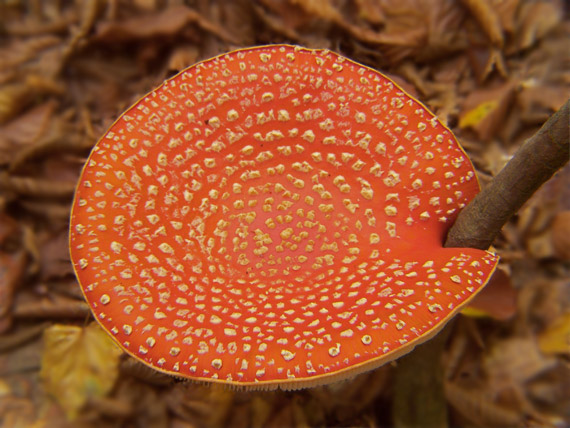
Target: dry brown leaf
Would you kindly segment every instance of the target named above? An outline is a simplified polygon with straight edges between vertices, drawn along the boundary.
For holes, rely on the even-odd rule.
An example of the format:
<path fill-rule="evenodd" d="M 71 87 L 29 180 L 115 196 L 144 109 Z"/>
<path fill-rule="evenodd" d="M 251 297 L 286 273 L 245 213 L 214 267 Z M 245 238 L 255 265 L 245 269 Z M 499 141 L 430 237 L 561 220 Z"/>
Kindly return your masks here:
<path fill-rule="evenodd" d="M 24 251 L 19 251 L 13 254 L 0 252 L 0 335 L 11 327 L 12 315 L 11 309 L 14 295 L 16 291 L 16 287 L 21 283 L 25 272 L 27 259 L 26 255 Z"/>
<path fill-rule="evenodd" d="M 330 21 L 334 23 L 339 23 L 343 21 L 343 17 L 339 10 L 334 6 L 330 0 L 289 0 L 290 4 L 303 8 L 306 13 L 313 16 L 316 16 L 322 19 Z"/>
<path fill-rule="evenodd" d="M 531 382 L 528 386 L 528 395 L 535 401 L 540 403 L 541 407 L 547 406 L 546 410 L 550 412 L 554 419 L 556 414 L 563 415 L 562 420 L 557 424 L 551 424 L 554 426 L 564 426 L 564 419 L 568 420 L 570 416 L 567 409 L 570 409 L 570 366 L 567 364 L 559 364 L 558 366 Z"/>
<path fill-rule="evenodd" d="M 534 334 L 534 332 L 543 330 L 554 323 L 565 314 L 569 312 L 570 304 L 570 291 L 567 278 L 549 278 L 544 276 L 544 272 L 537 273 L 533 268 L 530 262 L 529 266 L 519 267 L 520 272 L 526 278 L 524 284 L 520 290 L 517 304 L 518 308 L 517 312 L 518 316 L 517 329 L 521 334 Z"/>
<path fill-rule="evenodd" d="M 496 142 L 491 142 L 485 149 L 482 156 L 485 162 L 485 169 L 489 172 L 495 177 L 504 167 L 512 157 L 512 154 L 509 153 L 503 145 Z"/>
<path fill-rule="evenodd" d="M 556 214 L 553 221 L 551 231 L 551 237 L 554 254 L 560 259 L 570 261 L 570 210 L 563 211 Z"/>
<path fill-rule="evenodd" d="M 460 413 L 472 423 L 479 427 L 500 426 L 507 426 L 511 427 L 520 426 L 524 426 L 524 416 L 519 411 L 507 408 L 496 404 L 486 391 L 482 389 L 468 388 L 463 388 L 452 382 L 448 382 L 445 386 L 445 392 L 448 402 Z"/>
<path fill-rule="evenodd" d="M 464 102 L 460 116 L 459 127 L 463 129 L 470 128 L 484 141 L 490 141 L 498 132 L 509 111 L 511 103 L 514 99 L 516 84 L 515 82 L 509 81 L 495 88 L 483 89 L 478 90 L 470 94 Z"/>
<path fill-rule="evenodd" d="M 134 5 L 138 8 L 145 11 L 155 11 L 159 9 L 160 7 L 161 0 L 134 0 Z"/>
<path fill-rule="evenodd" d="M 105 396 L 112 388 L 118 375 L 118 367 L 119 357 L 122 352 L 101 328 L 95 322 L 84 328 L 73 326 L 55 325 L 46 330 L 44 334 L 45 346 L 42 361 L 41 375 L 46 391 L 52 395 L 65 411 L 69 419 L 73 419 L 78 416 L 79 411 L 90 397 L 96 397 Z"/>
<path fill-rule="evenodd" d="M 385 16 L 384 24 L 380 31 L 355 23 L 359 19 L 353 14 L 347 13 L 335 6 L 336 3 L 329 0 L 312 0 L 308 2 L 301 0 L 287 0 L 292 4 L 303 10 L 306 17 L 316 17 L 328 23 L 334 24 L 346 31 L 353 38 L 361 42 L 379 45 L 382 52 L 391 64 L 396 64 L 409 57 L 414 56 L 423 60 L 442 55 L 442 52 L 451 52 L 465 46 L 466 42 L 461 25 L 465 14 L 463 9 L 455 2 L 424 0 L 386 0 L 379 4 L 379 9 Z M 264 4 L 272 4 L 283 3 L 275 0 L 264 0 Z"/>
<path fill-rule="evenodd" d="M 503 31 L 499 17 L 495 8 L 491 3 L 491 0 L 462 0 L 462 2 L 471 12 L 481 27 L 492 44 L 497 47 L 501 48 L 504 43 Z"/>
<path fill-rule="evenodd" d="M 76 182 L 56 181 L 46 181 L 42 179 L 38 179 L 29 177 L 22 177 L 10 176 L 4 173 L 0 172 L 0 190 L 13 192 L 23 196 L 42 198 L 67 198 L 73 195 L 75 190 Z"/>
<path fill-rule="evenodd" d="M 175 35 L 181 31 L 184 27 L 191 23 L 195 23 L 203 30 L 213 34 L 230 44 L 234 39 L 224 29 L 207 20 L 194 10 L 184 6 L 173 6 L 155 14 L 136 16 L 123 21 L 113 22 L 100 22 L 96 28 L 96 36 L 92 39 L 101 42 L 111 42 L 115 43 Z"/>
<path fill-rule="evenodd" d="M 425 0 L 421 1 L 407 0 L 408 7 L 416 16 L 416 23 L 410 22 L 412 27 L 419 24 L 425 30 L 425 36 L 418 45 L 414 56 L 421 61 L 437 62 L 442 58 L 465 49 L 467 45 L 467 35 L 465 29 L 465 11 L 457 1 L 439 1 Z M 398 0 L 391 0 L 394 4 L 397 10 L 399 2 Z"/>
<path fill-rule="evenodd" d="M 23 209 L 32 214 L 46 218 L 47 221 L 54 225 L 67 224 L 69 217 L 71 208 L 70 203 L 64 203 L 40 201 L 35 201 L 31 200 L 29 201 L 21 201 L 19 202 Z"/>
<path fill-rule="evenodd" d="M 232 44 L 237 45 L 251 46 L 256 44 L 257 36 L 257 31 L 259 24 L 255 17 L 253 1 L 247 0 L 234 0 L 225 3 L 225 7 L 219 9 L 219 16 L 216 22 L 224 28 L 227 33 L 231 34 L 234 40 Z M 225 46 L 218 46 L 219 51 L 225 51 Z"/>
<path fill-rule="evenodd" d="M 516 291 L 513 287 L 509 276 L 503 269 L 497 269 L 489 282 L 484 288 L 471 302 L 467 308 L 462 311 L 463 315 L 474 316 L 483 316 L 490 317 L 497 320 L 504 321 L 513 317 L 516 312 Z"/>
<path fill-rule="evenodd" d="M 376 25 L 380 25 L 385 23 L 386 17 L 384 13 L 380 2 L 373 0 L 355 0 L 355 4 L 358 10 L 358 17 L 372 24 Z"/>
<path fill-rule="evenodd" d="M 104 397 L 98 396 L 100 397 L 90 397 L 88 404 L 90 410 L 102 415 L 103 416 L 118 419 L 123 419 L 131 417 L 133 413 L 133 408 L 129 403 L 117 398 Z"/>
<path fill-rule="evenodd" d="M 521 91 L 517 96 L 517 103 L 521 108 L 523 117 L 525 116 L 529 117 L 534 116 L 538 113 L 542 113 L 542 117 L 547 117 L 551 114 L 559 109 L 570 97 L 570 88 L 566 88 L 552 85 L 544 85 L 531 83 L 522 85 Z"/>
<path fill-rule="evenodd" d="M 166 402 L 171 412 L 183 419 L 196 422 L 200 421 L 200 425 L 207 427 L 212 427 L 225 426 L 224 422 L 232 408 L 235 392 L 221 385 L 196 386 L 189 388 L 182 385 L 178 385 L 170 389 L 166 398 Z"/>
<path fill-rule="evenodd" d="M 370 43 L 392 45 L 402 46 L 417 45 L 425 30 L 415 27 L 406 34 L 388 30 L 379 32 L 354 24 L 337 8 L 333 4 L 330 0 L 312 0 L 308 1 L 302 0 L 288 0 L 293 5 L 302 8 L 308 17 L 316 17 L 327 22 L 334 24 L 345 30 L 355 38 L 363 42 Z"/>
<path fill-rule="evenodd" d="M 88 318 L 90 313 L 88 304 L 83 300 L 79 300 L 61 296 L 55 294 L 41 297 L 34 293 L 19 292 L 12 311 L 15 318 L 22 319 L 40 319 L 44 318 L 51 319 L 64 319 L 68 320 L 75 319 L 84 320 Z"/>
<path fill-rule="evenodd" d="M 491 384 L 491 390 L 499 392 L 503 389 L 514 387 L 520 387 L 537 375 L 556 365 L 555 360 L 540 353 L 537 343 L 532 337 L 512 337 L 495 343 L 488 351 L 483 361 L 485 370 Z"/>
<path fill-rule="evenodd" d="M 564 244 L 567 234 L 553 232 L 554 221 L 558 212 L 570 211 L 570 189 L 568 185 L 570 178 L 570 166 L 567 165 L 548 182 L 537 191 L 518 213 L 517 230 L 517 240 L 534 258 L 564 257 Z M 558 220 L 556 229 L 565 228 L 565 221 Z M 555 250 L 555 245 L 559 245 L 561 247 Z M 557 254 L 558 250 L 562 252 Z"/>
<path fill-rule="evenodd" d="M 468 69 L 468 62 L 466 57 L 462 56 L 455 57 L 444 60 L 432 65 L 431 72 L 435 81 L 442 84 L 454 85 L 458 83 L 461 77 L 465 74 Z M 455 88 L 453 86 L 449 86 Z"/>
<path fill-rule="evenodd" d="M 11 246 L 19 246 L 20 236 L 21 230 L 20 226 L 17 221 L 13 218 L 2 212 L 0 212 L 0 247 Z"/>
<path fill-rule="evenodd" d="M 73 274 L 73 268 L 70 262 L 69 255 L 69 245 L 67 228 L 54 235 L 50 235 L 45 237 L 40 245 L 40 256 L 39 258 L 41 278 L 44 280 L 56 278 L 60 278 L 64 276 Z"/>
<path fill-rule="evenodd" d="M 17 392 L 13 392 L 7 383 L 0 379 L 0 421 L 2 428 L 43 428 L 47 426 L 44 423 L 34 422 L 36 414 L 35 404 L 31 399 L 18 396 Z"/>
<path fill-rule="evenodd" d="M 554 204 L 548 204 L 541 207 L 534 206 L 524 210 L 521 216 L 521 220 L 525 219 L 529 214 L 531 217 L 527 229 L 519 228 L 519 237 L 522 241 L 524 248 L 531 257 L 537 259 L 546 259 L 555 256 L 554 252 L 553 237 L 550 229 L 555 211 Z"/>
<path fill-rule="evenodd" d="M 182 46 L 177 48 L 176 48 L 170 56 L 167 67 L 168 70 L 173 70 L 177 72 L 186 68 L 197 62 L 199 56 L 199 52 L 197 48 L 193 46 Z"/>
<path fill-rule="evenodd" d="M 404 82 L 404 86 L 398 81 L 399 86 L 415 98 L 418 98 L 418 92 L 424 96 L 431 95 L 435 92 L 436 84 L 426 81 L 424 72 L 419 70 L 414 63 L 410 61 L 406 61 L 398 67 L 398 75 L 390 77 L 393 81 L 396 78 Z"/>
<path fill-rule="evenodd" d="M 287 39 L 293 42 L 300 43 L 301 37 L 293 27 L 285 23 L 283 17 L 266 10 L 265 8 L 258 4 L 254 4 L 253 10 L 258 18 L 265 27 L 276 35 Z M 270 0 L 261 0 L 266 3 Z"/>
<path fill-rule="evenodd" d="M 4 148 L 5 144 L 13 143 L 20 144 L 26 144 L 34 142 L 45 130 L 54 113 L 57 104 L 53 99 L 37 106 L 22 114 L 15 119 L 0 127 L 0 148 Z M 8 146 L 7 149 L 12 148 Z"/>
<path fill-rule="evenodd" d="M 564 15 L 564 9 L 563 2 L 559 0 L 551 0 L 549 1 L 526 1 L 522 3 L 518 14 L 517 25 L 516 40 L 515 45 L 517 50 L 523 50 L 532 46 L 560 23 Z"/>
<path fill-rule="evenodd" d="M 0 353 L 4 353 L 11 350 L 25 345 L 43 334 L 44 330 L 49 326 L 49 323 L 40 323 L 27 326 L 18 326 L 8 333 L 0 333 Z M 0 381 L 0 397 L 2 396 L 1 387 L 1 378 Z"/>
<path fill-rule="evenodd" d="M 272 23 L 269 27 L 278 29 L 278 33 L 289 37 L 289 35 L 296 35 L 297 31 L 301 31 L 307 28 L 312 28 L 316 17 L 307 14 L 301 6 L 294 6 L 290 4 L 289 0 L 259 0 L 263 7 L 258 10 L 264 18 Z M 291 40 L 300 40 L 300 35 L 296 38 L 291 38 Z M 270 11 L 270 13 L 262 12 L 265 10 Z"/>
<path fill-rule="evenodd" d="M 504 57 L 502 51 L 496 47 L 492 47 L 489 52 L 489 56 L 484 68 L 480 76 L 479 77 L 479 81 L 482 82 L 486 80 L 493 72 L 493 71 L 497 71 L 502 78 L 508 78 L 508 72 Z"/>
<path fill-rule="evenodd" d="M 16 83 L 9 85 L 4 85 L 0 90 L 0 124 L 5 123 L 23 110 L 32 100 L 34 93 L 33 87 L 26 83 Z"/>
<path fill-rule="evenodd" d="M 520 4 L 521 0 L 491 0 L 491 4 L 497 16 L 500 21 L 500 25 L 505 32 L 510 34 L 514 33 L 515 29 L 517 12 Z"/>
<path fill-rule="evenodd" d="M 27 39 L 15 38 L 11 40 L 7 44 L 0 47 L 0 72 L 7 71 L 13 71 L 19 66 L 37 57 L 43 50 L 51 48 L 60 43 L 62 38 L 50 35 L 46 35 Z"/>

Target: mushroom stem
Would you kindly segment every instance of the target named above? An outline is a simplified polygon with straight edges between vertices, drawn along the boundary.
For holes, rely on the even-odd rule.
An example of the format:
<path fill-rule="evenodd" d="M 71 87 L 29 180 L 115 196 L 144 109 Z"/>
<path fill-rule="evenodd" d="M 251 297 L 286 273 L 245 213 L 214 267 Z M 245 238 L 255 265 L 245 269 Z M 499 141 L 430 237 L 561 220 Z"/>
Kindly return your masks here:
<path fill-rule="evenodd" d="M 569 117 L 570 99 L 553 115 L 549 119 L 536 134 L 524 143 L 514 156 L 495 178 L 488 187 L 484 189 L 462 210 L 448 234 L 444 247 L 471 247 L 485 250 L 489 247 L 503 226 L 533 194 L 536 190 L 569 161 Z"/>
<path fill-rule="evenodd" d="M 441 359 L 444 347 L 452 329 L 453 319 L 432 340 L 420 345 L 412 352 L 404 356 L 398 360 L 394 383 L 395 392 L 392 405 L 393 419 L 393 426 L 399 428 L 426 426 L 447 427 L 447 409 L 444 388 L 444 369 Z"/>
<path fill-rule="evenodd" d="M 569 161 L 569 118 L 570 100 L 548 120 L 538 132 L 525 142 L 512 159 L 486 188 L 473 199 L 461 212 L 448 234 L 444 247 L 468 247 L 482 249 L 487 249 L 506 222 L 532 195 L 536 190 Z M 435 338 L 419 346 L 412 352 L 399 360 L 395 376 L 395 391 L 393 405 L 393 422 L 395 427 L 424 426 L 447 426 L 447 416 L 441 360 L 445 344 L 453 326 L 452 319 Z"/>

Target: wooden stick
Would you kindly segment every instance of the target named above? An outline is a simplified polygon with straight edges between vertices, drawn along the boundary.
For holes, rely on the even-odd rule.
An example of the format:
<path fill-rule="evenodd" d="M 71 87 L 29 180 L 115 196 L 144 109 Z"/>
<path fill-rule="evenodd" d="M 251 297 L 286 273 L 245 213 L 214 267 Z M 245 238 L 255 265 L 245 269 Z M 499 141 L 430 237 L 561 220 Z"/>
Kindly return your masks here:
<path fill-rule="evenodd" d="M 478 194 L 461 212 L 449 232 L 444 247 L 468 247 L 487 250 L 503 226 L 532 195 L 541 186 L 569 161 L 569 131 L 570 125 L 569 112 L 570 100 L 550 118 L 536 134 L 524 143 L 511 160 L 483 191 Z M 441 356 L 453 325 L 451 321 L 435 338 L 417 347 L 414 351 L 398 360 L 395 376 L 395 389 L 392 409 L 394 427 L 434 426 L 447 427 L 447 413 Z"/>

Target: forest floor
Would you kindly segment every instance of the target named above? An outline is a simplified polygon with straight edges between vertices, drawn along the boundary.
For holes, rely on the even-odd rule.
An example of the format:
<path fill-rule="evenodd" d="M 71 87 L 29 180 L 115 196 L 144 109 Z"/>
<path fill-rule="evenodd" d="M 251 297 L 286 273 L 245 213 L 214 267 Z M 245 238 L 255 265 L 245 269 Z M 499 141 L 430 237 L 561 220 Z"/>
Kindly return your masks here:
<path fill-rule="evenodd" d="M 74 275 L 68 252 L 68 221 L 75 185 L 90 149 L 121 112 L 168 77 L 198 61 L 244 46 L 283 43 L 330 49 L 388 75 L 433 111 L 453 130 L 476 167 L 482 187 L 496 175 L 526 138 L 530 137 L 570 96 L 570 23 L 568 6 L 556 0 L 235 0 L 88 0 L 82 1 L 0 0 L 0 426 L 7 428 L 96 427 L 217 427 L 390 426 L 394 363 L 341 383 L 293 392 L 246 392 L 179 381 L 149 370 L 109 345 L 103 345 Z M 445 384 L 451 426 L 502 426 L 559 427 L 570 426 L 570 169 L 568 165 L 534 195 L 503 229 L 493 246 L 501 258 L 500 266 L 485 290 L 456 321 L 444 352 Z"/>

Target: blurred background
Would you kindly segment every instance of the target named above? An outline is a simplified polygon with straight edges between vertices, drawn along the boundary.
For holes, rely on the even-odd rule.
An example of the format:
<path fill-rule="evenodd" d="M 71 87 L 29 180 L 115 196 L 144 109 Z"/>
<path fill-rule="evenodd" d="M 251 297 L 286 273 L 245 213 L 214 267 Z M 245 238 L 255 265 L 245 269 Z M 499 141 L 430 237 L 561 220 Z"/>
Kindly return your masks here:
<path fill-rule="evenodd" d="M 15 0 L 0 0 L 0 427 L 230 427 L 391 426 L 395 363 L 335 385 L 293 392 L 245 392 L 184 382 L 153 372 L 122 354 L 93 323 L 76 281 L 68 255 L 68 216 L 77 178 L 92 146 L 123 110 L 167 78 L 198 61 L 241 47 L 282 42 L 314 48 L 327 48 L 383 72 L 431 109 L 453 130 L 475 165 L 484 187 L 518 149 L 570 96 L 570 25 L 568 3 L 552 0 Z M 538 191 L 506 226 L 494 244 L 502 263 L 488 287 L 456 321 L 444 351 L 446 402 L 451 426 L 481 427 L 496 426 L 562 427 L 570 425 L 570 173 L 568 166 Z"/>

